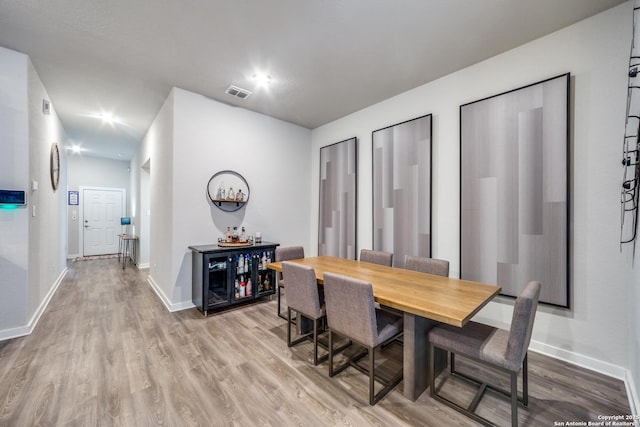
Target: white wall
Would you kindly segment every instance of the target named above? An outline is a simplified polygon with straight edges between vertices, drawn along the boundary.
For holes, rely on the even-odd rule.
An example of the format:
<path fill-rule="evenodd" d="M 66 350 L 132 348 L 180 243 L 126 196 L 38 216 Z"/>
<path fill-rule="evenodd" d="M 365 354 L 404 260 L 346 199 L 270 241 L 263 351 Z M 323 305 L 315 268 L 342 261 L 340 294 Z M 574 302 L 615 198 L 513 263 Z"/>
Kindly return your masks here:
<path fill-rule="evenodd" d="M 139 174 L 139 190 L 138 194 L 139 200 L 139 218 L 137 231 L 136 231 L 140 238 L 139 242 L 138 261 L 139 268 L 149 268 L 150 234 L 150 222 L 149 224 L 151 210 L 150 201 L 150 161 L 142 166 L 138 172 Z"/>
<path fill-rule="evenodd" d="M 173 196 L 172 192 L 173 168 L 173 114 L 174 93 L 173 89 L 158 113 L 140 146 L 138 153 L 132 161 L 132 169 L 138 178 L 136 185 L 137 196 L 135 201 L 136 219 L 141 227 L 145 227 L 142 221 L 148 221 L 149 233 L 149 242 L 140 240 L 139 245 L 149 247 L 148 260 L 138 260 L 143 263 L 148 262 L 149 266 L 149 278 L 161 295 L 172 295 L 172 276 L 171 271 L 173 218 L 172 214 Z M 150 216 L 140 217 L 141 203 L 140 169 L 147 163 L 151 166 L 149 170 L 149 204 Z"/>
<path fill-rule="evenodd" d="M 309 214 L 310 198 L 309 152 L 310 130 L 241 108 L 229 106 L 194 93 L 174 88 L 173 195 L 173 226 L 171 292 L 167 294 L 172 302 L 191 302 L 191 252 L 187 246 L 215 243 L 228 226 L 245 226 L 248 233 L 262 232 L 263 240 L 289 245 L 297 244 L 308 247 Z M 248 205 L 233 213 L 223 212 L 209 202 L 206 193 L 207 184 L 212 175 L 219 171 L 229 169 L 238 172 L 247 180 L 251 191 Z M 156 160 L 152 159 L 152 171 Z"/>
<path fill-rule="evenodd" d="M 624 368 L 629 366 L 628 312 L 619 308 L 624 307 L 631 278 L 631 257 L 626 249 L 621 253 L 619 243 L 619 206 L 621 170 L 620 163 L 626 101 L 627 71 L 631 38 L 632 4 L 626 3 L 589 19 L 470 67 L 377 104 L 316 129 L 312 133 L 312 166 L 310 239 L 312 250 L 317 251 L 318 173 L 320 147 L 355 136 L 359 138 L 358 247 L 365 248 L 372 246 L 372 220 L 370 207 L 372 200 L 371 165 L 372 160 L 371 131 L 426 114 L 433 113 L 433 256 L 450 260 L 452 277 L 459 274 L 459 105 L 480 99 L 567 72 L 571 73 L 572 90 L 571 199 L 571 260 L 572 310 L 541 307 L 537 316 L 532 347 L 622 377 Z M 513 300 L 499 298 L 479 314 L 478 320 L 504 327 L 509 327 Z"/>
<path fill-rule="evenodd" d="M 29 190 L 28 96 L 28 57 L 23 54 L 0 47 L 0 111 L 0 127 L 2 134 L 0 145 L 3 154 L 0 158 L 0 189 Z M 0 331 L 22 326 L 27 323 L 28 247 L 29 206 L 12 210 L 0 209 Z M 32 193 L 27 192 L 28 204 Z"/>
<path fill-rule="evenodd" d="M 191 252 L 187 246 L 216 243 L 227 226 L 245 226 L 249 233 L 261 231 L 264 239 L 285 245 L 300 244 L 308 247 L 309 211 L 309 152 L 310 130 L 240 108 L 229 106 L 191 92 L 174 88 L 161 109 L 144 139 L 138 153 L 132 162 L 132 168 L 148 167 L 150 217 L 149 258 L 149 281 L 169 308 L 173 310 L 191 306 Z M 206 193 L 207 182 L 215 172 L 228 169 L 235 170 L 244 176 L 251 189 L 249 203 L 242 209 L 233 213 L 223 212 L 209 202 Z M 138 171 L 137 192 L 143 192 L 145 185 L 140 184 L 146 171 Z M 146 196 L 139 194 L 136 208 L 139 213 Z M 142 222 L 147 212 L 142 212 Z M 147 242 L 141 241 L 143 248 Z"/>
<path fill-rule="evenodd" d="M 66 135 L 55 109 L 55 105 L 51 102 L 51 114 L 45 115 L 42 110 L 43 99 L 51 100 L 30 60 L 28 60 L 29 143 L 29 181 L 39 181 L 39 189 L 31 193 L 29 225 L 29 262 L 28 315 L 30 319 L 40 310 L 54 288 L 66 270 L 66 243 L 67 227 L 65 214 L 67 177 L 67 162 L 64 147 Z M 58 190 L 53 190 L 50 177 L 50 156 L 52 142 L 58 142 L 61 156 L 60 164 L 61 170 Z"/>
<path fill-rule="evenodd" d="M 0 188 L 27 191 L 27 206 L 12 210 L 0 209 L 0 340 L 30 333 L 35 325 L 66 271 L 65 259 L 66 223 L 64 219 L 64 190 L 53 191 L 50 180 L 49 163 L 51 144 L 56 141 L 62 146 L 65 141 L 65 133 L 52 105 L 50 116 L 42 114 L 42 99 L 50 99 L 27 55 L 0 47 L 0 128 L 2 132 L 1 147 L 4 155 L 0 159 Z M 61 163 L 60 189 L 66 188 L 66 161 L 63 155 Z M 30 185 L 33 180 L 39 183 L 39 189 L 33 192 Z"/>
<path fill-rule="evenodd" d="M 127 214 L 131 214 L 130 198 L 130 181 L 129 162 L 83 155 L 65 150 L 68 165 L 67 170 L 68 184 L 66 188 L 70 191 L 78 191 L 80 186 L 87 186 L 105 188 L 124 188 L 127 193 L 127 206 L 125 207 Z M 82 254 L 81 238 L 82 234 L 80 230 L 82 218 L 79 216 L 81 211 L 80 206 L 67 206 L 66 213 L 66 219 L 68 226 L 68 257 L 78 256 Z M 83 204 L 82 194 L 80 194 L 79 203 Z M 76 212 L 75 219 L 72 218 L 74 209 Z"/>

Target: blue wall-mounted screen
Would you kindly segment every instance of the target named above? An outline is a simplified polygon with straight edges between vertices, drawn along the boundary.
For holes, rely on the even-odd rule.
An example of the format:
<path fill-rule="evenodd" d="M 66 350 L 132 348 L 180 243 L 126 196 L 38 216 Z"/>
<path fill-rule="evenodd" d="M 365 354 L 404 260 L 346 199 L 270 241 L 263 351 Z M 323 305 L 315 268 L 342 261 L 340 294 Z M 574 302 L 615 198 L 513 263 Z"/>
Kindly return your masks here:
<path fill-rule="evenodd" d="M 130 225 L 131 223 L 131 218 L 129 217 L 121 217 L 121 225 Z"/>
<path fill-rule="evenodd" d="M 0 190 L 0 205 L 26 205 L 26 192 L 17 190 Z"/>

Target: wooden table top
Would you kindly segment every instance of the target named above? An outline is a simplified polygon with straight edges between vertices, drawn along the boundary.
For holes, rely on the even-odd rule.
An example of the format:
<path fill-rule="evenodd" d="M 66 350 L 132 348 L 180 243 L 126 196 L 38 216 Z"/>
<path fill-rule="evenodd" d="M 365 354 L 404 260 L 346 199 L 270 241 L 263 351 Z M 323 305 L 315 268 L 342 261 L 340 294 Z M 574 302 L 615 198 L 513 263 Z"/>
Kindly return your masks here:
<path fill-rule="evenodd" d="M 502 290 L 499 286 L 428 274 L 405 269 L 385 266 L 330 256 L 320 256 L 294 260 L 290 261 L 314 267 L 317 281 L 322 284 L 324 272 L 330 272 L 365 280 L 372 284 L 375 299 L 379 304 L 434 320 L 460 327 L 465 325 L 474 315 Z M 268 264 L 269 269 L 282 271 L 281 261 Z"/>

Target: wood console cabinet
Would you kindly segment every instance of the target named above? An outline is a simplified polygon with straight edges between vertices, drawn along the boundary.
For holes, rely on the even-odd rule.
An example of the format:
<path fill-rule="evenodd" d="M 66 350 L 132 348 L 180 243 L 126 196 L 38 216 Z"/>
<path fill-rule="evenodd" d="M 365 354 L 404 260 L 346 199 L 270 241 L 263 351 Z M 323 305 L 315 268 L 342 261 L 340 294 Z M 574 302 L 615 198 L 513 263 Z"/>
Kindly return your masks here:
<path fill-rule="evenodd" d="M 200 246 L 188 246 L 192 251 L 192 300 L 198 309 L 206 315 L 212 311 L 240 303 L 252 301 L 262 297 L 274 294 L 276 290 L 276 279 L 274 271 L 267 269 L 267 264 L 275 260 L 275 249 L 278 243 L 264 242 L 263 243 L 240 247 L 220 247 L 216 244 Z"/>

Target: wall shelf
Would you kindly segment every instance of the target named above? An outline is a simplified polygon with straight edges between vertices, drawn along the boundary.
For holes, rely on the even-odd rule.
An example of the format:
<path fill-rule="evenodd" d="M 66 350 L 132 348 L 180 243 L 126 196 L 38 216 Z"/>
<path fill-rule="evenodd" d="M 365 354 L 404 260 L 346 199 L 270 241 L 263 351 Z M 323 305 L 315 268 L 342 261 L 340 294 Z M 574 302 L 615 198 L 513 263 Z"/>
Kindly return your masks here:
<path fill-rule="evenodd" d="M 228 212 L 233 212 L 239 210 L 247 204 L 250 196 L 250 188 L 247 182 L 243 176 L 237 172 L 230 170 L 224 170 L 214 174 L 210 179 L 207 185 L 207 195 L 212 204 L 222 210 Z M 242 193 L 242 200 L 236 200 L 238 191 Z M 233 191 L 233 195 L 229 197 L 230 191 Z"/>
<path fill-rule="evenodd" d="M 229 204 L 233 205 L 234 204 L 238 207 L 247 203 L 247 201 L 227 200 L 218 200 L 216 199 L 211 201 L 217 206 L 220 207 L 224 204 Z"/>

